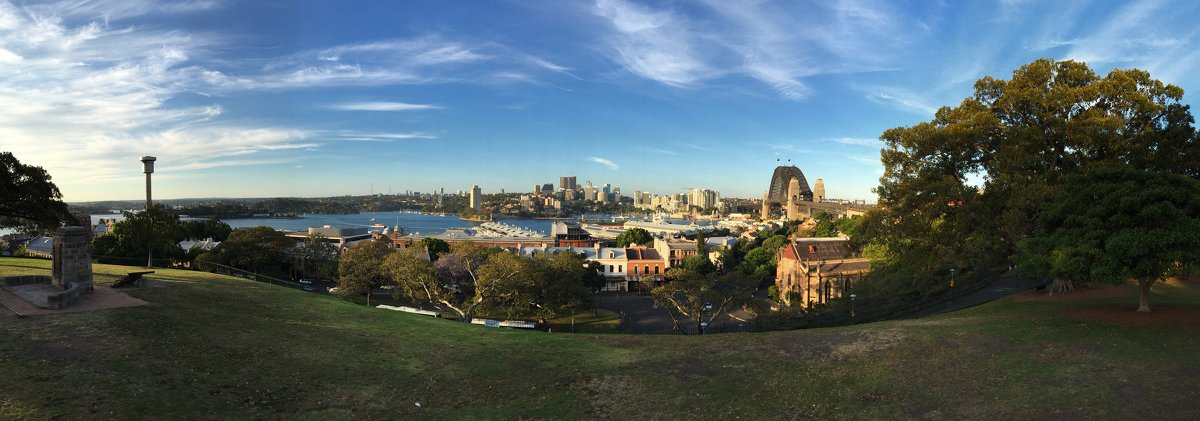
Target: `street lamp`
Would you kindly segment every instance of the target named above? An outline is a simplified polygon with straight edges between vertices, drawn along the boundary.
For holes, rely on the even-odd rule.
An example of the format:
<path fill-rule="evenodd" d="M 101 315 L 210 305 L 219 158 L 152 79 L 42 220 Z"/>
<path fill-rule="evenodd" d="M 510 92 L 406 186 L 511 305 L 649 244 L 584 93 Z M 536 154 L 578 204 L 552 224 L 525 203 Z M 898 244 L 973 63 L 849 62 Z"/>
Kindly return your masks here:
<path fill-rule="evenodd" d="M 855 304 L 856 294 L 850 294 L 851 306 L 851 310 L 850 315 L 852 320 L 852 322 L 855 317 Z"/>
<path fill-rule="evenodd" d="M 950 286 L 952 289 L 955 285 L 955 278 L 954 276 L 955 270 L 954 268 L 950 268 Z"/>
<path fill-rule="evenodd" d="M 712 309 L 712 303 L 704 303 L 703 311 L 700 316 L 701 320 L 700 327 L 700 333 L 702 336 L 705 332 L 708 325 L 707 321 L 703 321 L 706 314 L 711 313 Z"/>

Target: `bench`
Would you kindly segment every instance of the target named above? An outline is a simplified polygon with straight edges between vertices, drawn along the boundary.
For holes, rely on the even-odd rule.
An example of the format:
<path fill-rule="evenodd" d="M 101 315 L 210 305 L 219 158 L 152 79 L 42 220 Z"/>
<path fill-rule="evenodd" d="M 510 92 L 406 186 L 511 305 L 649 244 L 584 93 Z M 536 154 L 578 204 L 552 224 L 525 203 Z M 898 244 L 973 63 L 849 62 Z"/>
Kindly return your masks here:
<path fill-rule="evenodd" d="M 110 285 L 113 288 L 118 288 L 137 284 L 140 287 L 144 275 L 155 273 L 154 271 L 141 271 L 139 272 L 128 272 L 126 276 Z"/>

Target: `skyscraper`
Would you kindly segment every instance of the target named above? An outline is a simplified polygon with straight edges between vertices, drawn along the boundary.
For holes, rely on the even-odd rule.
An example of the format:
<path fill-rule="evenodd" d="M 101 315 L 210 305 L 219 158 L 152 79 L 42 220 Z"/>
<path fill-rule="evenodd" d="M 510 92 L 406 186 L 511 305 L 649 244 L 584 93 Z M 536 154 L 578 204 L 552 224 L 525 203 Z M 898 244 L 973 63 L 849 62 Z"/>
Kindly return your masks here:
<path fill-rule="evenodd" d="M 576 176 L 565 176 L 559 178 L 559 185 L 560 189 L 567 190 L 577 190 L 576 180 Z"/>
<path fill-rule="evenodd" d="M 481 188 L 477 185 L 472 185 L 470 192 L 470 206 L 473 210 L 477 211 L 481 211 Z"/>

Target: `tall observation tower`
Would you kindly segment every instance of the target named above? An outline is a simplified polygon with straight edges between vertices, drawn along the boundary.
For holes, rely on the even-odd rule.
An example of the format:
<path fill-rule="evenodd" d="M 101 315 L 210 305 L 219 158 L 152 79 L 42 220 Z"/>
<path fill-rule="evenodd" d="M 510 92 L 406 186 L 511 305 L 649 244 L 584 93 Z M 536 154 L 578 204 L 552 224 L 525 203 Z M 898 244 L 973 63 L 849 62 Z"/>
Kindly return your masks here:
<path fill-rule="evenodd" d="M 151 184 L 151 176 L 154 171 L 154 162 L 156 161 L 156 157 L 152 156 L 143 156 L 141 160 L 146 178 L 146 208 L 150 207 L 152 203 Z"/>

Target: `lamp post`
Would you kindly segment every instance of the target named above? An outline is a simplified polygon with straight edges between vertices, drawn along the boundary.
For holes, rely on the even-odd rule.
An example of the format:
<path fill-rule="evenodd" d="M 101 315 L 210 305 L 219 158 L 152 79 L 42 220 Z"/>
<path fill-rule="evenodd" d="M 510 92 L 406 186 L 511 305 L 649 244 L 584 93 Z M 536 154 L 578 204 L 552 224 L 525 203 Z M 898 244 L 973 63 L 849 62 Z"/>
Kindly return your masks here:
<path fill-rule="evenodd" d="M 705 303 L 702 312 L 700 316 L 701 322 L 699 325 L 699 332 L 701 335 L 705 334 L 706 329 L 708 325 L 707 321 L 703 321 L 706 314 L 710 313 L 712 309 L 711 303 Z"/>
<path fill-rule="evenodd" d="M 955 278 L 954 276 L 955 270 L 954 268 L 950 268 L 950 286 L 952 289 L 955 285 Z"/>
<path fill-rule="evenodd" d="M 856 294 L 851 293 L 853 294 L 850 294 L 851 305 L 851 309 L 850 316 L 852 320 L 851 319 L 852 324 L 855 317 L 855 304 Z"/>

